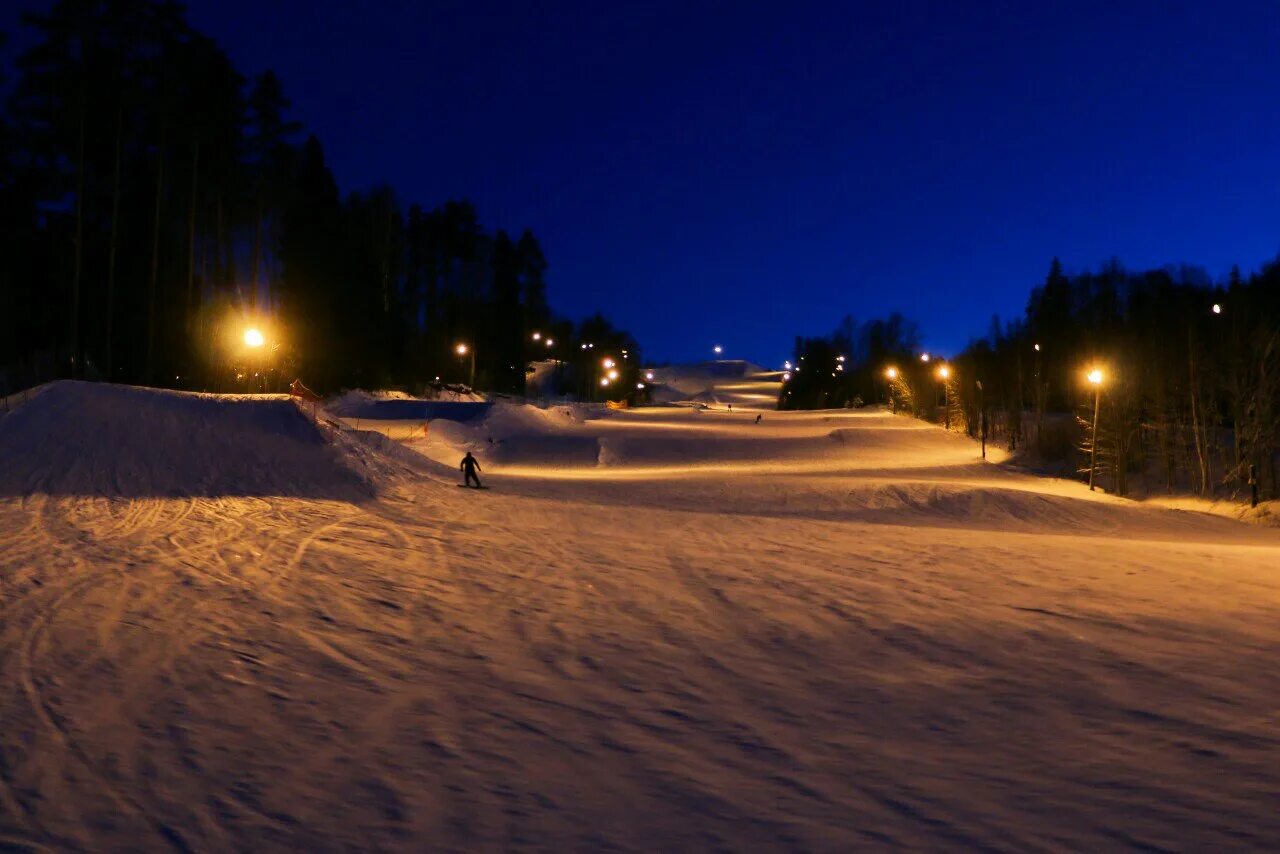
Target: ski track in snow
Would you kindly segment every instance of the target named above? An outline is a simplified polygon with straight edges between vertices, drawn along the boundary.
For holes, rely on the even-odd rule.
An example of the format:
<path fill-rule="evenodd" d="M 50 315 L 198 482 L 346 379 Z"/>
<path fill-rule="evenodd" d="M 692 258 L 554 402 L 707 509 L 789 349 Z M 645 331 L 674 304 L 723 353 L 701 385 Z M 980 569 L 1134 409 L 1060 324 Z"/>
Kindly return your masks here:
<path fill-rule="evenodd" d="M 274 495 L 112 498 L 65 494 L 0 497 L 0 833 L 0 848 L 211 850 L 714 848 L 1276 849 L 1280 842 L 1280 533 L 1198 514 L 1149 508 L 978 462 L 973 444 L 905 419 L 868 413 L 766 414 L 650 410 L 556 428 L 563 435 L 593 436 L 611 448 L 609 465 L 482 462 L 493 490 L 476 494 L 430 476 L 398 478 L 366 501 Z M 452 465 L 453 444 L 422 446 Z M 743 394 L 763 395 L 768 383 L 738 383 Z"/>

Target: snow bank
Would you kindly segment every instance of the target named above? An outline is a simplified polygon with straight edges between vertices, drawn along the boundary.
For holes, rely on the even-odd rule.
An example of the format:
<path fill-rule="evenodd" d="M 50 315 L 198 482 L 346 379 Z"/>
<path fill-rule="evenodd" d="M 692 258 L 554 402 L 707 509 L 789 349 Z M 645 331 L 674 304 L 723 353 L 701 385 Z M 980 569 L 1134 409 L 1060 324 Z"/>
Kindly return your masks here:
<path fill-rule="evenodd" d="M 458 399 L 454 400 L 431 400 L 404 395 L 391 397 L 360 391 L 350 391 L 325 406 L 326 413 L 342 418 L 375 421 L 424 421 L 438 419 L 457 421 L 467 421 L 485 416 L 492 404 L 483 400 Z"/>
<path fill-rule="evenodd" d="M 381 480 L 412 467 L 412 461 L 375 438 L 346 433 L 322 421 L 318 424 L 291 397 L 278 395 L 215 395 L 67 381 L 50 384 L 26 403 L 0 418 L 0 495 L 51 494 L 136 497 L 194 495 L 280 495 L 360 499 L 374 494 Z"/>
<path fill-rule="evenodd" d="M 416 397 L 407 393 L 393 390 L 373 391 L 355 389 L 346 391 L 324 404 L 325 410 L 335 416 L 347 418 L 365 418 L 389 420 L 420 418 L 434 407 L 441 407 L 448 412 L 450 407 L 483 404 L 487 400 L 480 394 L 456 392 L 444 388 L 431 398 Z M 456 412 L 467 412 L 464 408 Z"/>

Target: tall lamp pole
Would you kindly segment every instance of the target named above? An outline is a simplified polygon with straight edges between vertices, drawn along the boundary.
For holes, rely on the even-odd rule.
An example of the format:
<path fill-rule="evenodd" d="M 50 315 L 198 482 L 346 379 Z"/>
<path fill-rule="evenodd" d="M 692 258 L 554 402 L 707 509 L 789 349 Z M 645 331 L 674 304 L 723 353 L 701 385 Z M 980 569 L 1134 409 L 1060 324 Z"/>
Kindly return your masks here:
<path fill-rule="evenodd" d="M 983 383 L 979 380 L 975 380 L 978 399 L 978 406 L 980 422 L 980 430 L 982 459 L 986 460 L 987 421 L 986 416 Z"/>
<path fill-rule="evenodd" d="M 948 366 L 944 365 L 939 367 L 937 374 L 942 384 L 944 393 L 944 429 L 949 430 L 950 421 L 949 402 L 949 382 L 950 370 Z"/>
<path fill-rule="evenodd" d="M 896 414 L 896 400 L 894 392 L 894 383 L 898 376 L 898 370 L 893 366 L 886 368 L 885 375 L 887 382 L 887 395 L 891 410 L 891 414 Z"/>
<path fill-rule="evenodd" d="M 1095 368 L 1088 373 L 1087 379 L 1095 387 L 1095 401 L 1091 439 L 1091 455 L 1089 481 L 1089 488 L 1092 492 L 1095 488 L 1096 460 L 1098 442 L 1097 435 L 1100 406 L 1100 392 L 1103 379 L 1103 374 L 1101 370 Z"/>
<path fill-rule="evenodd" d="M 456 347 L 456 353 L 460 356 L 470 355 L 469 364 L 469 386 L 474 392 L 475 368 L 475 352 L 473 348 L 464 343 L 459 343 Z"/>

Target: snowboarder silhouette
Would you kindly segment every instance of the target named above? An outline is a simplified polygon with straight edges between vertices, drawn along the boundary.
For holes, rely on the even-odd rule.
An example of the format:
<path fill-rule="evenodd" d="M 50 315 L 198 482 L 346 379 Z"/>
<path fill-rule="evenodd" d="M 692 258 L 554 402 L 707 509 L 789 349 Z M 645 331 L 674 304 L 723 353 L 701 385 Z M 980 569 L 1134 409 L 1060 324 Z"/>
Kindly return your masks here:
<path fill-rule="evenodd" d="M 756 418 L 754 423 L 757 424 L 761 423 L 762 419 L 762 414 L 757 414 Z"/>
<path fill-rule="evenodd" d="M 474 488 L 483 488 L 479 479 L 476 473 L 480 468 L 477 460 L 473 456 L 469 450 L 462 460 L 460 466 L 460 470 L 464 472 L 464 486 L 469 486 L 474 480 Z"/>

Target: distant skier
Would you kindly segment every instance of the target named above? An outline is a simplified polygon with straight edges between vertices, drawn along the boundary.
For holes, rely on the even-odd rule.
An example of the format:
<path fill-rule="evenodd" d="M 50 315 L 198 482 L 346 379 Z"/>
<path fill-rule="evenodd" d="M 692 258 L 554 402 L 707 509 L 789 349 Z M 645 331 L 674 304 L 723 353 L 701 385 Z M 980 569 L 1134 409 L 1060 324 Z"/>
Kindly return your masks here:
<path fill-rule="evenodd" d="M 760 424 L 762 420 L 762 414 L 757 414 L 754 424 Z"/>
<path fill-rule="evenodd" d="M 728 411 L 732 412 L 732 405 L 730 402 L 728 405 Z"/>
<path fill-rule="evenodd" d="M 474 480 L 474 488 L 483 488 L 479 479 L 476 473 L 480 468 L 477 460 L 473 456 L 469 450 L 462 460 L 460 466 L 460 470 L 464 472 L 464 486 L 470 486 Z"/>

